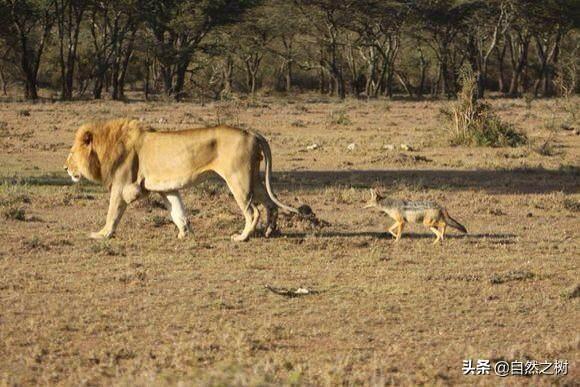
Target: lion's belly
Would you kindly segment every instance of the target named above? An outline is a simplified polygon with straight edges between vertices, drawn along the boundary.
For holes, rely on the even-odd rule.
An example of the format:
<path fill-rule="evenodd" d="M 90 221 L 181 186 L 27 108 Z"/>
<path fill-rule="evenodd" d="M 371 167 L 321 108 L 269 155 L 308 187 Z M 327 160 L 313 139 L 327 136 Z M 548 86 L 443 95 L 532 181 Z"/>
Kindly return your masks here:
<path fill-rule="evenodd" d="M 145 189 L 152 191 L 163 191 L 178 190 L 197 183 L 204 179 L 211 168 L 211 164 L 216 155 L 211 138 L 204 138 L 184 136 L 178 137 L 179 141 L 175 141 L 177 137 L 160 134 L 149 135 L 139 151 L 139 173 L 144 180 Z"/>
<path fill-rule="evenodd" d="M 148 178 L 144 175 L 144 184 L 146 189 L 150 191 L 157 192 L 162 192 L 178 190 L 197 184 L 207 179 L 212 173 L 207 172 L 202 173 L 194 175 L 187 176 L 183 176 L 155 178 Z"/>

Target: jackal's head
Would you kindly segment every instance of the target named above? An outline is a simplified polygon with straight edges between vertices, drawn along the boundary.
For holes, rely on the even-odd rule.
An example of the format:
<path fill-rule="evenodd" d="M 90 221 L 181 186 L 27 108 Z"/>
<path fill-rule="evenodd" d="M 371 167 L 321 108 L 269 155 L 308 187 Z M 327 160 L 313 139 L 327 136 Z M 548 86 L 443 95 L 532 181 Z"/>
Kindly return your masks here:
<path fill-rule="evenodd" d="M 367 203 L 363 208 L 370 208 L 375 207 L 377 206 L 379 201 L 383 198 L 376 190 L 371 188 L 370 190 L 371 196 L 371 197 Z"/>

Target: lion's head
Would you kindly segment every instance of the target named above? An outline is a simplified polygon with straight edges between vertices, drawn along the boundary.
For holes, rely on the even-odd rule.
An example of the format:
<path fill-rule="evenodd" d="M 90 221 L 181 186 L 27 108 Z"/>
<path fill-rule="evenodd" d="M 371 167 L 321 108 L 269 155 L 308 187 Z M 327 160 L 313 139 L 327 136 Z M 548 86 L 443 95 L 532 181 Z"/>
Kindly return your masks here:
<path fill-rule="evenodd" d="M 89 180 L 97 182 L 101 181 L 101 172 L 99 159 L 94 144 L 94 135 L 90 127 L 84 125 L 79 128 L 75 136 L 75 139 L 73 145 L 64 165 L 64 169 L 67 171 L 73 182 L 78 182 L 83 176 Z"/>
<path fill-rule="evenodd" d="M 138 121 L 126 119 L 118 119 L 109 121 L 89 123 L 81 126 L 76 132 L 74 142 L 64 167 L 74 182 L 78 181 L 83 177 L 94 182 L 101 182 L 109 187 L 117 170 L 126 159 L 142 131 L 142 127 Z"/>

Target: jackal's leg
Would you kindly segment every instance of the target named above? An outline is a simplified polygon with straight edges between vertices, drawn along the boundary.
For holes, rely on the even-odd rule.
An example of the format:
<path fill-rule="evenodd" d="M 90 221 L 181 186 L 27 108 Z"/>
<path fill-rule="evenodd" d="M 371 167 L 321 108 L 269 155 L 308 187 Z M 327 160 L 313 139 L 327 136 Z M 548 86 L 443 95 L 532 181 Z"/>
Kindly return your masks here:
<path fill-rule="evenodd" d="M 400 240 L 404 227 L 405 224 L 404 221 L 399 221 L 398 226 L 398 232 L 396 237 L 395 242 L 398 242 Z"/>
<path fill-rule="evenodd" d="M 443 221 L 442 221 L 440 222 L 439 223 L 439 229 L 441 236 L 441 240 L 444 240 L 445 236 L 446 228 L 447 228 L 447 224 Z"/>
<path fill-rule="evenodd" d="M 433 244 L 437 244 L 437 243 L 442 241 L 442 236 L 439 230 L 435 227 L 430 227 L 430 229 L 436 236 L 436 238 Z"/>
<path fill-rule="evenodd" d="M 388 231 L 395 239 L 397 236 L 397 235 L 394 231 L 394 229 L 398 227 L 399 223 L 397 222 L 395 222 L 388 230 Z"/>

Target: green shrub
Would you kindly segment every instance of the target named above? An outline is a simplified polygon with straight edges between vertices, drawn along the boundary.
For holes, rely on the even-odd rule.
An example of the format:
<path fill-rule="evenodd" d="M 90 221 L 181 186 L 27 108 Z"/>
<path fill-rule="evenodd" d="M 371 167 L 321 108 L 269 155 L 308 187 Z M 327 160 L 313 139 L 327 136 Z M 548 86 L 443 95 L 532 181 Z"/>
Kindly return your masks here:
<path fill-rule="evenodd" d="M 441 111 L 449 128 L 452 132 L 451 143 L 455 145 L 468 145 L 489 146 L 493 147 L 504 146 L 516 147 L 528 143 L 527 136 L 516 129 L 512 124 L 505 122 L 491 110 L 491 105 L 477 100 L 476 95 L 477 91 L 476 78 L 473 72 L 469 66 L 464 66 L 460 74 L 460 81 L 462 86 L 457 99 L 449 108 Z"/>
<path fill-rule="evenodd" d="M 11 207 L 4 212 L 4 217 L 9 220 L 13 220 L 24 221 L 26 220 L 25 214 L 25 210 L 22 208 L 15 207 Z"/>
<path fill-rule="evenodd" d="M 330 123 L 336 125 L 342 125 L 347 126 L 352 124 L 352 122 L 349 117 L 345 110 L 335 110 L 337 111 L 332 111 L 329 118 L 330 118 Z"/>

